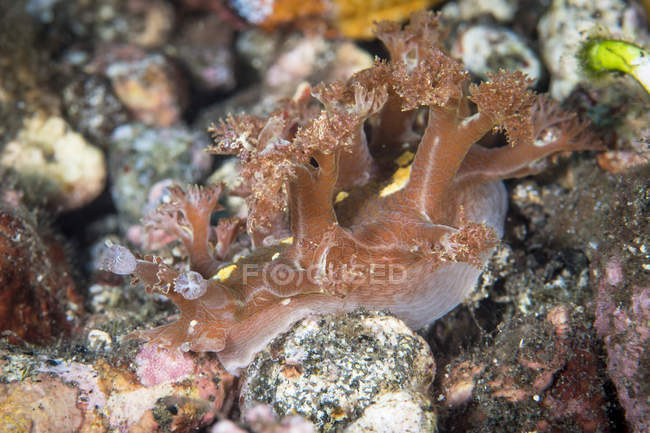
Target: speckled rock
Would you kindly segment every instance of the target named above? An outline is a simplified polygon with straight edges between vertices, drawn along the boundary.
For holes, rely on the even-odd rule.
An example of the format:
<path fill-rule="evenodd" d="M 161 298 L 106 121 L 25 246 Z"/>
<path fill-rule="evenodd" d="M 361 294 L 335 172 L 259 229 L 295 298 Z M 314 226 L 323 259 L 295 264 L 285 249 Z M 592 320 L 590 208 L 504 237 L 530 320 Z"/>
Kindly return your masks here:
<path fill-rule="evenodd" d="M 542 64 L 535 53 L 518 34 L 502 27 L 483 25 L 475 25 L 461 31 L 452 49 L 452 55 L 461 59 L 468 70 L 484 80 L 488 79 L 488 73 L 496 73 L 499 69 L 520 70 L 525 73 L 536 82 L 540 79 L 542 72 Z"/>
<path fill-rule="evenodd" d="M 116 43 L 129 42 L 145 47 L 151 47 L 158 46 L 164 43 L 173 29 L 174 19 L 174 7 L 166 0 L 108 0 L 100 2 L 81 0 L 29 0 L 27 10 L 38 20 L 44 23 L 48 23 L 53 29 L 52 34 L 61 35 L 71 34 L 78 38 L 103 43 Z"/>
<path fill-rule="evenodd" d="M 244 414 L 258 403 L 269 404 L 278 415 L 299 414 L 312 421 L 320 432 L 339 431 L 362 416 L 364 420 L 358 426 L 375 424 L 382 411 L 367 408 L 380 401 L 396 410 L 399 405 L 387 403 L 399 392 L 420 397 L 409 397 L 410 404 L 418 406 L 421 413 L 431 413 L 431 408 L 425 397 L 419 396 L 433 381 L 435 365 L 430 349 L 424 341 L 399 320 L 385 313 L 371 313 L 357 311 L 352 313 L 308 318 L 299 322 L 287 333 L 279 337 L 257 356 L 247 370 L 240 400 Z M 428 423 L 428 427 L 417 431 L 429 431 L 432 424 Z"/>
<path fill-rule="evenodd" d="M 16 171 L 23 187 L 31 200 L 43 202 L 56 210 L 69 210 L 78 208 L 88 203 L 98 196 L 104 188 L 106 177 L 105 157 L 100 150 L 88 142 L 77 132 L 71 129 L 63 118 L 40 113 L 25 119 L 23 127 L 16 137 L 7 144 L 0 154 L 0 164 Z"/>
<path fill-rule="evenodd" d="M 117 126 L 128 122 L 129 116 L 126 110 L 114 94 L 108 81 L 104 78 L 97 75 L 80 74 L 64 88 L 62 93 L 63 99 L 64 113 L 67 119 L 75 129 L 99 146 L 106 146 L 110 135 Z"/>
<path fill-rule="evenodd" d="M 117 128 L 111 136 L 112 145 L 110 163 L 110 171 L 113 182 L 111 192 L 117 209 L 135 222 L 141 218 L 149 196 L 149 187 L 164 179 L 173 179 L 181 183 L 196 183 L 209 168 L 211 159 L 203 150 L 208 140 L 207 136 L 198 132 L 192 132 L 183 127 L 175 127 L 154 129 L 141 124 L 127 124 Z"/>
<path fill-rule="evenodd" d="M 635 9 L 621 0 L 598 0 L 594 1 L 574 0 L 554 0 L 546 14 L 540 20 L 537 27 L 541 44 L 541 55 L 551 73 L 550 93 L 555 99 L 562 100 L 584 79 L 580 71 L 579 62 L 576 54 L 580 48 L 580 43 L 585 40 L 588 36 L 597 34 L 605 30 L 610 37 L 616 37 L 638 42 L 643 45 L 643 41 L 648 41 L 645 20 Z"/>
<path fill-rule="evenodd" d="M 504 241 L 490 261 L 480 280 L 477 295 L 485 293 L 482 299 L 471 298 L 468 305 L 451 312 L 433 324 L 426 337 L 437 356 L 442 386 L 433 390 L 438 409 L 438 423 L 441 431 L 494 431 L 587 432 L 623 431 L 625 427 L 621 405 L 624 397 L 617 397 L 609 381 L 618 373 L 623 395 L 635 395 L 627 401 L 637 408 L 642 405 L 632 387 L 643 384 L 636 371 L 624 379 L 630 365 L 643 371 L 644 359 L 625 354 L 626 349 L 637 354 L 642 340 L 634 335 L 644 326 L 626 325 L 628 317 L 636 324 L 641 312 L 632 308 L 634 289 L 640 302 L 643 288 L 648 286 L 648 207 L 650 195 L 647 170 L 639 170 L 618 177 L 599 169 L 591 156 L 566 160 L 550 175 L 518 180 L 509 184 L 510 208 Z M 614 363 L 616 373 L 606 372 L 604 346 L 592 324 L 594 307 L 603 309 L 595 313 L 606 319 L 605 326 L 611 328 L 613 357 L 627 362 Z M 610 268 L 620 283 L 607 287 L 603 306 L 594 299 L 600 288 L 598 284 L 611 258 L 616 258 L 624 272 L 619 273 L 616 266 Z M 454 357 L 450 363 L 445 361 L 460 347 L 473 347 Z M 624 318 L 621 332 L 615 329 L 617 308 L 619 317 Z"/>

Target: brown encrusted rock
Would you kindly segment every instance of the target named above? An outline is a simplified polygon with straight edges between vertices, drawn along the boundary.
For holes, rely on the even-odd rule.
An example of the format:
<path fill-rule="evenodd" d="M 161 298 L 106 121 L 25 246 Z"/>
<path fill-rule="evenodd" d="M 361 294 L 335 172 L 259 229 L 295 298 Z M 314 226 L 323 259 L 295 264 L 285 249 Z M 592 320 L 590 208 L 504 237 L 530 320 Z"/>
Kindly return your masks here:
<path fill-rule="evenodd" d="M 435 363 L 427 344 L 401 321 L 385 313 L 372 313 L 357 311 L 352 313 L 309 318 L 300 321 L 288 332 L 279 337 L 257 356 L 247 371 L 240 401 L 244 415 L 259 403 L 268 404 L 281 416 L 297 414 L 305 417 L 316 425 L 317 431 L 324 432 L 339 431 L 365 414 L 364 423 L 369 423 L 373 412 L 366 410 L 385 395 L 401 394 L 428 415 L 428 428 L 435 426 L 435 416 L 429 402 L 422 394 L 432 382 L 435 374 Z"/>
<path fill-rule="evenodd" d="M 438 390 L 434 391 L 440 404 L 440 419 L 442 428 L 464 431 L 519 431 L 562 432 L 608 432 L 612 430 L 607 411 L 612 409 L 612 403 L 607 400 L 605 378 L 602 372 L 602 360 L 598 356 L 598 343 L 592 331 L 581 327 L 584 320 L 580 307 L 574 309 L 561 303 L 549 309 L 544 320 L 531 314 L 512 321 L 499 332 L 493 345 L 480 352 L 462 355 L 447 366 Z"/>
<path fill-rule="evenodd" d="M 79 295 L 61 242 L 27 211 L 20 202 L 20 194 L 15 191 L 5 190 L 0 197 L 0 332 L 14 342 L 46 343 L 63 333 L 70 331 L 78 322 L 79 317 L 83 310 L 82 300 Z"/>
<path fill-rule="evenodd" d="M 607 371 L 616 388 L 618 398 L 625 412 L 625 416 L 632 431 L 640 433 L 650 429 L 650 385 L 647 380 L 650 375 L 649 356 L 647 350 L 650 339 L 650 285 L 636 285 L 628 272 L 634 269 L 634 261 L 626 262 L 627 272 L 621 262 L 622 256 L 605 259 L 602 275 L 598 284 L 595 311 L 596 319 L 594 324 L 599 336 L 603 338 L 607 355 Z M 642 244 L 642 248 L 647 253 L 646 244 Z"/>

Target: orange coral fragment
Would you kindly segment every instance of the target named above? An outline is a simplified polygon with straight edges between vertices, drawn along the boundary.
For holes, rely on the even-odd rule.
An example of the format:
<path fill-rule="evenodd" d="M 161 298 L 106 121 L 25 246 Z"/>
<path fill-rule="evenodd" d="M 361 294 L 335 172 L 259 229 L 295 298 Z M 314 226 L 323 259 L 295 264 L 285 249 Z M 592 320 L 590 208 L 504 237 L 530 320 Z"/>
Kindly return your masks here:
<path fill-rule="evenodd" d="M 388 20 L 401 22 L 407 19 L 412 12 L 429 8 L 443 1 L 441 0 L 315 0 L 310 1 L 292 0 L 238 0 L 232 2 L 234 7 L 243 18 L 268 30 L 272 30 L 278 26 L 289 23 L 294 23 L 311 19 L 325 19 L 331 22 L 344 37 L 363 39 L 372 39 L 374 22 Z"/>

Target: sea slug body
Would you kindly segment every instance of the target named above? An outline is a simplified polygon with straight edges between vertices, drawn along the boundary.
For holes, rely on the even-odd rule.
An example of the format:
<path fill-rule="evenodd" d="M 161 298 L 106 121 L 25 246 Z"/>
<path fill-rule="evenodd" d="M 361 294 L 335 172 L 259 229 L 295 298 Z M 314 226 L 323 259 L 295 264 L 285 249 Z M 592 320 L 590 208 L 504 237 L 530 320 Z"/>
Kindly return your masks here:
<path fill-rule="evenodd" d="M 444 52 L 439 41 L 444 32 L 434 14 L 417 12 L 406 29 L 394 23 L 379 23 L 376 33 L 387 47 L 392 59 L 355 74 L 347 81 L 301 89 L 267 118 L 232 116 L 210 129 L 216 141 L 210 152 L 239 155 L 243 184 L 239 194 L 246 196 L 248 211 L 246 222 L 232 218 L 219 220 L 217 227 L 210 227 L 210 216 L 217 208 L 222 186 L 169 188 L 171 200 L 146 220 L 149 225 L 169 231 L 182 241 L 189 259 L 189 268 L 169 266 L 158 257 L 131 257 L 122 249 L 110 248 L 106 268 L 122 274 L 128 271 L 150 290 L 167 295 L 180 309 L 180 318 L 172 324 L 134 334 L 154 343 L 196 351 L 215 351 L 226 368 L 235 373 L 275 336 L 306 315 L 353 310 L 359 307 L 390 311 L 416 329 L 446 314 L 467 296 L 503 233 L 508 198 L 501 179 L 531 175 L 545 168 L 548 156 L 564 151 L 600 149 L 600 143 L 574 115 L 560 110 L 552 101 L 527 89 L 532 82 L 519 72 L 500 72 L 481 84 L 471 84 L 463 67 Z M 501 147 L 485 147 L 478 141 L 496 131 L 504 132 L 509 144 Z M 426 113 L 426 126 L 419 128 L 416 118 Z"/>

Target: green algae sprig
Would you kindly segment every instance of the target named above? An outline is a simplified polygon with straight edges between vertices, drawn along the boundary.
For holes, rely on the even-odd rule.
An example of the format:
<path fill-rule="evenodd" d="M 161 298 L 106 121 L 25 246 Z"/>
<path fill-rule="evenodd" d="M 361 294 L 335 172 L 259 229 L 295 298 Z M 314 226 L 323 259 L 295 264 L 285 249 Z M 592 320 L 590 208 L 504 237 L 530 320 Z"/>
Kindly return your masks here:
<path fill-rule="evenodd" d="M 646 92 L 650 94 L 650 52 L 642 47 L 626 41 L 613 39 L 599 38 L 592 38 L 586 42 L 579 53 L 580 59 L 585 72 L 598 76 L 610 72 L 618 71 L 630 75 L 639 82 Z"/>

